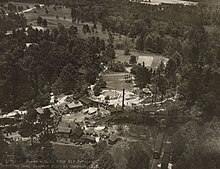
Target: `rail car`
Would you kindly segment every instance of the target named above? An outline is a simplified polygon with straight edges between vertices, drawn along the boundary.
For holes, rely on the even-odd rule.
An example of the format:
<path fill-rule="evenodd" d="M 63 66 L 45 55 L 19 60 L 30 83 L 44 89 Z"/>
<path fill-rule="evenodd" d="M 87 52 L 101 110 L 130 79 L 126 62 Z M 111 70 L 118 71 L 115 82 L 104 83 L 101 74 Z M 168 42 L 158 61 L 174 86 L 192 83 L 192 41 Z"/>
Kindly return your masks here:
<path fill-rule="evenodd" d="M 161 169 L 168 169 L 168 165 L 170 161 L 170 154 L 168 153 L 164 153 L 161 158 Z"/>
<path fill-rule="evenodd" d="M 168 165 L 170 162 L 172 147 L 170 146 L 172 146 L 171 142 L 164 142 L 163 149 L 163 151 L 161 159 L 161 169 L 168 169 Z"/>
<path fill-rule="evenodd" d="M 165 134 L 166 133 L 159 133 L 156 140 L 156 143 L 154 147 L 153 158 L 155 159 L 159 159 L 161 154 L 161 152 L 163 145 L 163 141 Z"/>

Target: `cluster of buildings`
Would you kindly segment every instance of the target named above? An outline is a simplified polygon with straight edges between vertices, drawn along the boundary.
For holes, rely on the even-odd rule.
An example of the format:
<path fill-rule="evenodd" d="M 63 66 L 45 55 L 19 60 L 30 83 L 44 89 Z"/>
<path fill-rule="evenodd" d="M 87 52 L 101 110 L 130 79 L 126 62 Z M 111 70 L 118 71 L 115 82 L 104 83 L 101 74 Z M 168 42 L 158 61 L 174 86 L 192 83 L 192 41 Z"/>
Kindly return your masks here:
<path fill-rule="evenodd" d="M 100 119 L 110 113 L 110 112 L 103 107 L 101 102 L 96 101 L 89 97 L 84 96 L 75 101 L 72 96 L 68 96 L 59 106 L 63 113 L 62 118 L 59 123 L 57 127 L 57 141 L 61 142 L 79 144 L 94 144 L 102 140 L 108 140 L 109 144 L 113 144 L 119 140 L 119 138 L 111 128 L 110 130 L 108 125 L 103 125 Z M 96 123 L 99 121 L 99 124 Z"/>

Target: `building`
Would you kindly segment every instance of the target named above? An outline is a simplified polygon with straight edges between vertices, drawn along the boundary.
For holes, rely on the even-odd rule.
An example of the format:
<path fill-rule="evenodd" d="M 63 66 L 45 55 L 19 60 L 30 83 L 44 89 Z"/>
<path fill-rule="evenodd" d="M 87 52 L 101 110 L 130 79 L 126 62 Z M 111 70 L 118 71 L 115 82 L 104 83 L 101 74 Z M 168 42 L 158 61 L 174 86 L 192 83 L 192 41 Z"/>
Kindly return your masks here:
<path fill-rule="evenodd" d="M 89 135 L 83 135 L 81 138 L 82 141 L 87 144 L 90 143 L 94 144 L 95 143 L 96 143 L 95 137 L 93 137 Z"/>
<path fill-rule="evenodd" d="M 99 106 L 99 102 L 96 101 L 90 98 L 84 96 L 80 98 L 79 101 L 83 104 L 85 108 L 94 107 L 98 107 Z"/>
<path fill-rule="evenodd" d="M 120 107 L 111 107 L 107 109 L 110 111 L 111 115 L 117 115 L 121 113 L 123 113 L 124 110 Z"/>
<path fill-rule="evenodd" d="M 59 125 L 58 128 L 58 138 L 63 139 L 63 138 L 67 140 L 69 137 L 70 139 L 70 135 L 72 131 L 72 129 L 68 127 Z"/>
<path fill-rule="evenodd" d="M 69 110 L 69 111 L 74 112 L 81 111 L 83 107 L 83 104 L 81 102 L 77 101 L 74 101 L 66 105 Z"/>

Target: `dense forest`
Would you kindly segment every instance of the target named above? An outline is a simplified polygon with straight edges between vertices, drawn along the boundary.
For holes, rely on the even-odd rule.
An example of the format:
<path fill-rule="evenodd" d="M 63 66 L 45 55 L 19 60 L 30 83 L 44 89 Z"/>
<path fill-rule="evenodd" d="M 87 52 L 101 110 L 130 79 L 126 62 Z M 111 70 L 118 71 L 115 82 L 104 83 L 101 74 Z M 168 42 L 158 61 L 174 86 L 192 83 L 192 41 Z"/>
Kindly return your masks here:
<path fill-rule="evenodd" d="M 170 59 L 167 65 L 166 72 L 166 79 L 169 87 L 176 88 L 179 93 L 183 95 L 189 105 L 196 105 L 201 108 L 206 118 L 209 118 L 215 115 L 219 115 L 220 92 L 218 87 L 220 82 L 219 66 L 220 64 L 220 32 L 216 28 L 219 24 L 218 20 L 219 12 L 218 8 L 208 5 L 204 1 L 197 6 L 171 5 L 162 4 L 157 6 L 145 5 L 123 1 L 118 2 L 101 0 L 98 1 L 84 0 L 82 1 L 64 1 L 63 4 L 72 9 L 71 14 L 73 22 L 92 22 L 95 24 L 99 21 L 102 25 L 102 29 L 128 36 L 135 42 L 135 49 L 139 51 L 149 51 L 162 54 L 166 56 Z M 14 30 L 12 36 L 6 36 L 2 35 L 1 49 L 1 87 L 1 107 L 8 109 L 18 108 L 25 102 L 34 98 L 39 100 L 47 94 L 52 91 L 51 86 L 54 88 L 56 93 L 67 92 L 71 90 L 76 90 L 80 83 L 84 84 L 84 80 L 88 83 L 93 84 L 97 75 L 100 71 L 99 64 L 107 58 L 101 60 L 101 56 L 112 55 L 113 46 L 109 44 L 106 48 L 107 52 L 102 52 L 105 48 L 100 39 L 95 37 L 87 39 L 80 39 L 75 36 L 77 30 L 73 27 L 65 28 L 61 24 L 58 29 L 42 31 L 39 31 L 29 28 L 26 35 L 24 29 Z M 7 17 L 2 12 L 1 19 L 5 24 L 1 24 L 1 31 L 4 32 L 8 29 L 25 26 L 26 22 L 24 17 L 11 12 Z M 30 42 L 37 43 L 29 48 L 25 49 L 25 43 Z M 65 83 L 74 79 L 76 86 L 69 86 Z M 65 90 L 56 88 L 63 85 Z M 52 4 L 52 1 L 45 1 L 44 3 Z M 67 76 L 64 81 L 61 76 Z M 68 70 L 75 71 L 68 74 Z M 75 77 L 70 77 L 73 72 Z M 18 78 L 21 74 L 23 78 Z M 82 79 L 83 75 L 87 77 Z"/>
<path fill-rule="evenodd" d="M 168 5 L 164 4 L 156 6 L 146 5 L 124 1 L 113 3 L 116 1 L 97 1 L 95 2 L 87 0 L 83 1 L 79 1 L 69 2 L 67 5 L 73 8 L 71 14 L 74 22 L 82 21 L 83 22 L 101 22 L 103 30 L 107 30 L 128 36 L 134 40 L 136 45 L 136 50 L 141 51 L 149 51 L 162 54 L 166 56 L 170 59 L 167 65 L 166 71 L 168 71 L 166 78 L 171 87 L 177 87 L 178 92 L 186 99 L 188 105 L 192 105 L 196 104 L 204 113 L 205 118 L 209 119 L 215 115 L 219 116 L 220 90 L 216 87 L 220 85 L 220 76 L 219 72 L 220 58 L 220 44 L 219 40 L 220 34 L 219 30 L 215 29 L 219 24 L 218 20 L 219 12 L 218 8 L 209 5 L 205 2 L 201 3 L 197 6 L 189 6 L 170 4 Z"/>
<path fill-rule="evenodd" d="M 63 25 L 59 25 L 57 29 L 41 31 L 33 29 L 31 26 L 27 28 L 27 31 L 23 28 L 12 30 L 12 34 L 8 35 L 2 34 L 2 39 L 0 45 L 0 55 L 1 63 L 0 67 L 1 71 L 0 96 L 1 103 L 0 107 L 5 111 L 10 111 L 14 109 L 17 109 L 23 105 L 41 106 L 49 104 L 50 92 L 54 92 L 55 94 L 66 93 L 75 93 L 76 97 L 83 95 L 89 84 L 94 84 L 97 76 L 100 72 L 102 68 L 100 65 L 101 62 L 105 63 L 113 57 L 115 57 L 108 54 L 114 49 L 107 43 L 105 51 L 105 42 L 97 37 L 91 37 L 87 39 L 81 39 L 76 37 L 76 30 L 74 26 L 67 29 Z M 10 16 L 6 17 L 2 17 L 5 22 L 10 22 Z M 20 20 L 14 20 L 16 21 L 20 23 Z M 8 28 L 11 28 L 10 23 Z"/>

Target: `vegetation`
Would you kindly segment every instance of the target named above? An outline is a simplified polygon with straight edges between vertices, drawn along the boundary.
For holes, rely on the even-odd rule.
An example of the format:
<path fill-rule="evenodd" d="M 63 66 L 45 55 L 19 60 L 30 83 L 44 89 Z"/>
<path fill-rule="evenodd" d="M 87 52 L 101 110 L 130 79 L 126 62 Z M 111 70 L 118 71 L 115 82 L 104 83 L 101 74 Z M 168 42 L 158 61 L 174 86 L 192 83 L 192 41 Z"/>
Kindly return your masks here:
<path fill-rule="evenodd" d="M 133 64 L 131 72 L 135 77 L 135 82 L 139 88 L 145 88 L 149 83 L 156 100 L 158 96 L 163 101 L 169 89 L 182 96 L 182 101 L 180 105 L 175 102 L 168 112 L 177 116 L 183 112 L 194 115 L 191 108 L 196 107 L 196 113 L 201 112 L 201 116 L 197 123 L 191 121 L 178 128 L 173 137 L 174 143 L 174 157 L 173 162 L 176 168 L 186 168 L 190 169 L 201 168 L 219 168 L 219 138 L 220 96 L 220 36 L 219 3 L 215 0 L 210 1 L 200 0 L 198 6 L 187 6 L 174 4 L 153 6 L 130 2 L 126 0 L 119 1 L 113 0 L 77 0 L 73 1 L 67 0 L 62 2 L 38 0 L 14 0 L 20 2 L 45 3 L 44 15 L 50 15 L 49 5 L 54 5 L 52 10 L 56 11 L 64 5 L 71 9 L 71 17 L 73 24 L 84 23 L 80 29 L 85 35 L 96 32 L 98 23 L 101 23 L 103 33 L 109 32 L 109 37 L 107 41 L 94 36 L 82 39 L 77 36 L 78 28 L 73 25 L 67 28 L 61 24 L 51 30 L 47 29 L 49 20 L 40 16 L 35 17 L 38 25 L 42 25 L 46 30 L 34 29 L 27 25 L 27 21 L 23 14 L 17 13 L 23 10 L 24 6 L 17 6 L 11 3 L 1 5 L 0 21 L 0 108 L 7 112 L 20 108 L 27 109 L 28 113 L 22 122 L 19 131 L 22 136 L 38 140 L 39 158 L 44 159 L 52 159 L 52 146 L 49 142 L 54 139 L 54 132 L 55 120 L 47 109 L 40 116 L 34 108 L 49 105 L 51 91 L 56 95 L 63 93 L 74 94 L 76 98 L 85 94 L 88 86 L 95 83 L 94 94 L 99 96 L 101 89 L 107 85 L 103 80 L 96 81 L 99 74 L 103 69 L 103 64 L 115 72 L 125 72 L 125 67 L 123 63 L 113 61 L 115 57 L 114 34 L 124 35 L 127 41 L 115 47 L 123 49 L 126 56 L 132 53 L 127 38 L 131 39 L 135 46 L 135 50 L 142 52 L 151 52 L 161 54 L 169 58 L 167 63 L 162 62 L 154 71 L 144 65 L 136 65 L 136 58 L 131 55 L 129 64 Z M 27 159 L 23 151 L 23 147 L 18 144 L 11 150 L 4 136 L 0 133 L 0 143 L 3 147 L 0 151 L 0 159 L 3 163 L 9 155 L 13 155 L 15 160 L 19 164 Z M 102 145 L 95 150 L 99 157 L 97 161 L 99 168 L 116 168 L 112 156 L 108 153 L 100 153 L 105 150 Z M 141 163 L 147 155 L 142 153 L 131 154 L 127 168 L 136 168 L 147 167 L 146 163 Z M 66 16 L 55 15 L 54 20 L 67 20 Z M 92 22 L 93 26 L 89 26 L 88 22 Z M 40 5 L 36 5 L 37 10 Z"/>
<path fill-rule="evenodd" d="M 123 63 L 119 62 L 110 62 L 108 65 L 109 70 L 116 72 L 124 72 L 125 71 L 125 67 Z"/>
<path fill-rule="evenodd" d="M 38 106 L 43 106 L 48 104 L 47 99 L 49 102 L 49 93 L 53 91 L 56 94 L 68 92 L 70 91 L 82 94 L 87 87 L 84 85 L 94 84 L 96 77 L 101 70 L 100 63 L 106 62 L 113 57 L 109 55 L 110 50 L 114 50 L 110 47 L 107 47 L 106 50 L 101 40 L 97 37 L 90 37 L 87 39 L 81 39 L 76 37 L 77 31 L 76 27 L 73 26 L 67 29 L 61 23 L 56 29 L 50 30 L 40 31 L 29 26 L 26 34 L 24 29 L 13 30 L 12 35 L 6 36 L 2 36 L 0 57 L 1 61 L 1 94 L 0 98 L 1 102 L 0 107 L 7 111 L 19 108 L 24 104 L 25 106 L 30 105 L 37 107 Z M 82 74 L 78 71 L 82 68 L 85 69 L 87 73 Z M 46 21 L 44 18 L 41 23 L 46 27 Z M 29 42 L 33 43 L 28 47 L 24 44 Z M 5 18 L 6 23 L 10 19 L 10 16 Z"/>

